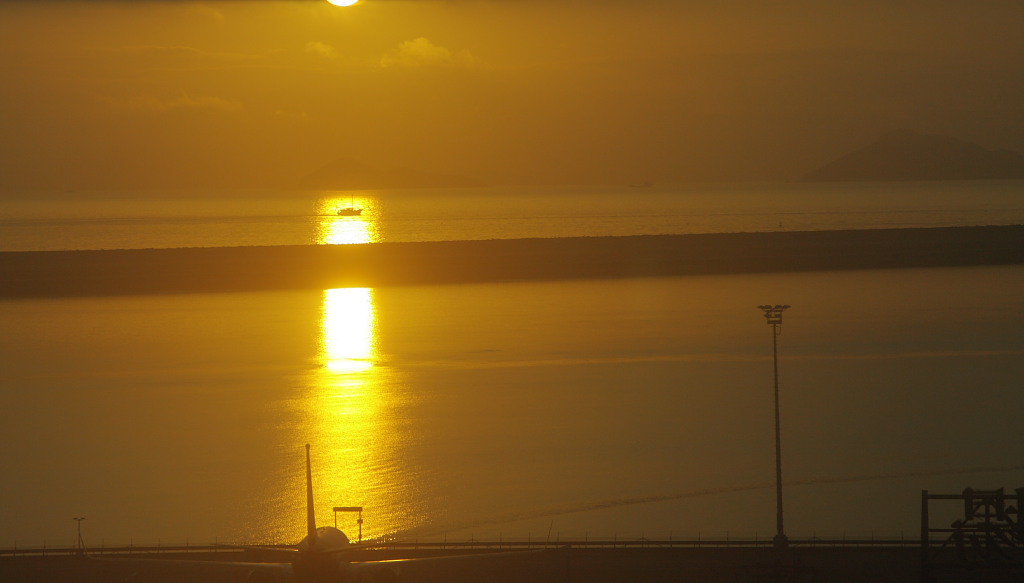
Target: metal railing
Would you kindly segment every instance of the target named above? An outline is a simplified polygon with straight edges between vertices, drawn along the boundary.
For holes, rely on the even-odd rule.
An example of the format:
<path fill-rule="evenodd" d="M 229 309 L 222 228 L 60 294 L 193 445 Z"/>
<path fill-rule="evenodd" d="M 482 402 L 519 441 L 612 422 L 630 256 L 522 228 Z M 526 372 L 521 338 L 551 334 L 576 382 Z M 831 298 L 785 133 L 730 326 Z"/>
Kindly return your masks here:
<path fill-rule="evenodd" d="M 431 551 L 464 550 L 513 550 L 555 548 L 600 549 L 642 549 L 721 548 L 771 548 L 774 542 L 769 538 L 741 539 L 724 538 L 654 539 L 631 539 L 504 540 L 366 542 L 358 548 L 368 550 L 399 549 Z M 105 546 L 85 549 L 89 555 L 188 553 L 243 553 L 244 547 L 227 544 L 186 544 L 133 545 Z M 788 545 L 795 548 L 913 548 L 922 545 L 918 538 L 812 538 L 791 538 Z M 0 556 L 56 556 L 81 554 L 81 550 L 75 546 L 45 547 L 0 548 Z M 292 545 L 268 544 L 260 547 L 287 549 Z"/>

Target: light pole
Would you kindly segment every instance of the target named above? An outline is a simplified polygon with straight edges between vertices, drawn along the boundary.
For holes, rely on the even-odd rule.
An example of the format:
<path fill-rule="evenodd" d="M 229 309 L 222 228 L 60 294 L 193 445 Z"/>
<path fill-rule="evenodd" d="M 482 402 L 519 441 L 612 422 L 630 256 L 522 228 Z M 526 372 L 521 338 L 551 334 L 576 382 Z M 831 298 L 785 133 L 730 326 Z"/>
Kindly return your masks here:
<path fill-rule="evenodd" d="M 761 305 L 757 307 L 763 311 L 768 325 L 772 326 L 773 350 L 774 387 L 774 404 L 775 426 L 776 472 L 777 532 L 773 540 L 774 546 L 778 548 L 787 548 L 788 540 L 784 533 L 783 512 L 782 477 L 781 452 L 780 412 L 779 399 L 778 366 L 778 356 L 777 339 L 781 328 L 783 311 L 789 308 L 789 305 Z"/>
<path fill-rule="evenodd" d="M 77 523 L 77 533 L 76 552 L 80 555 L 84 554 L 84 544 L 81 533 L 81 523 L 86 517 L 75 517 L 73 518 Z"/>

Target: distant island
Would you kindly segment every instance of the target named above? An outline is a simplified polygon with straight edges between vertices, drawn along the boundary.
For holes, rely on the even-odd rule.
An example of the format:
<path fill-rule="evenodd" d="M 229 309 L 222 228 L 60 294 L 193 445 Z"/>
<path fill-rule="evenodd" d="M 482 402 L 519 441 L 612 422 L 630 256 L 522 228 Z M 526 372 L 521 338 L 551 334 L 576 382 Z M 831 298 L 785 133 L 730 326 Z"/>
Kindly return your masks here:
<path fill-rule="evenodd" d="M 950 137 L 920 133 L 910 130 L 902 129 L 887 133 L 868 146 L 849 153 L 805 175 L 801 181 L 808 182 L 954 180 L 1007 179 L 1024 178 L 1024 155 L 1014 151 L 1003 149 L 992 150 L 976 144 Z"/>
<path fill-rule="evenodd" d="M 407 168 L 383 168 L 371 166 L 350 158 L 340 158 L 321 167 L 302 178 L 299 182 L 299 187 L 305 189 L 350 190 L 461 187 L 472 187 L 483 186 L 482 183 L 471 178 L 438 174 Z"/>

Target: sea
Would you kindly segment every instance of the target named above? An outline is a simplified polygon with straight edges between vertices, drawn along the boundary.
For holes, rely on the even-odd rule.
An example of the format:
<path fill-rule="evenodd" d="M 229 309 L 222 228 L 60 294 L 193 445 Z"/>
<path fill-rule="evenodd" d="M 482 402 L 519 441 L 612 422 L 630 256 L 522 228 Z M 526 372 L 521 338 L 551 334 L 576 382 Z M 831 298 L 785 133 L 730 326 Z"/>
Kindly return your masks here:
<path fill-rule="evenodd" d="M 977 267 L 498 283 L 262 292 L 0 300 L 0 548 L 74 546 L 79 525 L 87 546 L 297 542 L 305 533 L 305 444 L 310 444 L 318 524 L 339 526 L 352 540 L 449 541 L 657 540 L 771 538 L 776 531 L 773 341 L 777 341 L 785 532 L 791 538 L 916 538 L 920 529 L 921 493 L 1024 487 L 1024 397 L 1024 266 Z M 0 251 L 245 246 L 1024 224 L 1024 181 L 914 183 L 653 185 L 648 187 L 510 187 L 402 191 L 184 192 L 154 191 L 9 193 L 0 207 Z M 759 304 L 790 304 L 774 339 Z M 933 524 L 954 520 L 962 508 L 934 509 Z M 338 217 L 337 207 L 362 207 L 360 217 Z"/>

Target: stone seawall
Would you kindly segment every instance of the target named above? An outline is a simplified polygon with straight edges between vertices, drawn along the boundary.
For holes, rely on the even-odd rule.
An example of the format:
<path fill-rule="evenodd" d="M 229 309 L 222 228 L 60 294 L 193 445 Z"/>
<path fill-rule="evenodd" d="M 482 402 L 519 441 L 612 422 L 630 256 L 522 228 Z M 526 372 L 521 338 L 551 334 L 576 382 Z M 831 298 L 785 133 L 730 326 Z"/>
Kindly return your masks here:
<path fill-rule="evenodd" d="M 973 227 L 570 238 L 334 245 L 66 251 L 0 252 L 0 297 L 47 297 L 187 293 L 462 283 L 838 270 L 1024 264 L 1024 226 Z"/>

